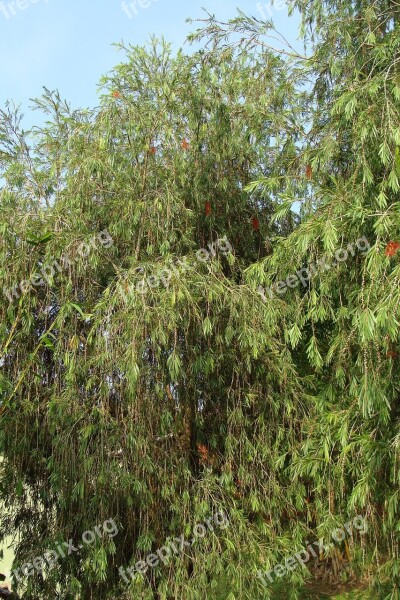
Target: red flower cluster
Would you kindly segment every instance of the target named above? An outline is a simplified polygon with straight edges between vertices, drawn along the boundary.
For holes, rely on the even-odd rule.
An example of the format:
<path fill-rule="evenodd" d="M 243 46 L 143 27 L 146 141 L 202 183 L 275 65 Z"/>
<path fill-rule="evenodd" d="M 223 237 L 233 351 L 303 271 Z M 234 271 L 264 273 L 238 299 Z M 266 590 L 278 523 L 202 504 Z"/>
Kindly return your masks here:
<path fill-rule="evenodd" d="M 400 243 L 392 241 L 388 243 L 385 252 L 386 256 L 390 257 L 395 256 L 395 255 L 400 248 Z"/>
<path fill-rule="evenodd" d="M 254 231 L 259 230 L 259 219 L 257 217 L 253 217 L 252 220 L 252 225 Z"/>
<path fill-rule="evenodd" d="M 206 446 L 202 444 L 198 443 L 197 446 L 198 451 L 200 456 L 200 462 L 204 464 L 207 463 L 209 454 L 209 452 Z"/>

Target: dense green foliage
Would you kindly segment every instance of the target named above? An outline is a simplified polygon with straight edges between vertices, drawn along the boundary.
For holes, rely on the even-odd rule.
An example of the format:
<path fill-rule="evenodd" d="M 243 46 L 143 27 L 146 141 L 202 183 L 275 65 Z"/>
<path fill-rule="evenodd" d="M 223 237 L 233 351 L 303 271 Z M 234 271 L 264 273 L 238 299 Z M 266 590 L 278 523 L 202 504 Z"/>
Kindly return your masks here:
<path fill-rule="evenodd" d="M 300 598 L 307 573 L 297 570 L 268 588 L 261 584 L 256 570 L 268 570 L 311 540 L 328 539 L 332 530 L 361 514 L 368 520 L 368 532 L 339 543 L 323 561 L 326 572 L 337 549 L 350 561 L 346 572 L 362 574 L 374 598 L 399 599 L 399 358 L 400 253 L 386 251 L 388 242 L 400 241 L 400 98 L 398 6 L 392 0 L 295 3 L 302 14 L 306 56 L 285 45 L 273 49 L 273 26 L 242 15 L 225 25 L 210 17 L 191 39 L 204 42 L 202 51 L 174 56 L 165 42 L 125 49 L 126 60 L 102 81 L 101 107 L 92 111 L 75 111 L 49 90 L 35 103 L 47 116 L 46 126 L 23 132 L 19 112 L 10 106 L 1 113 L 0 267 L 2 294 L 0 298 L 0 416 L 3 463 L 1 495 L 8 509 L 1 522 L 3 532 L 19 532 L 15 568 L 111 518 L 120 530 L 114 538 L 103 537 L 66 558 L 43 576 L 31 575 L 21 588 L 24 598 L 250 599 Z M 190 535 L 193 527 L 220 509 L 229 516 L 229 527 L 210 532 L 190 549 L 125 584 L 117 571 L 159 549 L 169 536 Z M 305 283 L 280 294 L 262 296 L 257 292 L 324 258 L 327 263 Z M 368 253 L 356 250 L 333 268 L 336 251 L 363 238 L 369 241 Z M 40 286 L 26 281 L 56 260 L 62 266 Z M 208 261 L 200 261 L 198 250 L 209 247 Z M 78 249 L 96 239 L 84 257 Z M 13 299 L 7 291 L 24 281 Z M 145 277 L 154 277 L 152 286 L 143 283 Z"/>

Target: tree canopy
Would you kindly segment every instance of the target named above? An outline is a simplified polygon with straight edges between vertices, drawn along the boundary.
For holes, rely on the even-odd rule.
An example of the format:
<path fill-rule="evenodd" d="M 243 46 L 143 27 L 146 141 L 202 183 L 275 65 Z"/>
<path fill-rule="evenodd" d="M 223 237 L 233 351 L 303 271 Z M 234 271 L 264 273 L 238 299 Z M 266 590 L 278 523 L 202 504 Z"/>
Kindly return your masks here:
<path fill-rule="evenodd" d="M 209 14 L 189 39 L 201 47 L 191 53 L 173 53 L 167 42 L 152 40 L 147 47 L 120 46 L 125 60 L 101 80 L 101 105 L 93 110 L 73 110 L 57 92 L 46 90 L 34 105 L 46 115 L 46 124 L 24 132 L 21 111 L 10 103 L 0 114 L 0 276 L 0 447 L 5 459 L 1 471 L 1 533 L 17 535 L 15 569 L 112 518 L 119 529 L 115 536 L 102 535 L 41 573 L 26 573 L 16 587 L 23 598 L 110 598 L 240 600 L 311 597 L 310 573 L 320 582 L 337 572 L 371 590 L 371 598 L 399 600 L 399 466 L 400 144 L 399 5 L 392 0 L 296 1 L 292 6 L 301 12 L 304 54 L 298 52 L 267 22 L 241 14 L 224 24 Z M 311 542 L 324 539 L 360 514 L 369 527 L 331 545 L 313 564 L 266 585 L 258 576 Z M 230 522 L 212 530 L 176 556 L 125 581 L 119 568 L 133 566 L 177 536 L 190 537 L 194 527 L 221 510 Z"/>

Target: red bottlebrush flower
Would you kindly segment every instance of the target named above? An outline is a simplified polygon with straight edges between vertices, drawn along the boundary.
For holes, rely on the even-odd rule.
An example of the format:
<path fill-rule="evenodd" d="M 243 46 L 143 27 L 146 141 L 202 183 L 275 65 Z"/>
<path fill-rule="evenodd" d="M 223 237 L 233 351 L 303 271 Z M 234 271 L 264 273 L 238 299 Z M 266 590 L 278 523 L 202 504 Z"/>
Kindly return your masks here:
<path fill-rule="evenodd" d="M 307 165 L 306 168 L 306 178 L 310 180 L 312 178 L 313 172 L 311 165 Z"/>
<path fill-rule="evenodd" d="M 119 91 L 114 91 L 113 93 L 113 97 L 116 98 L 120 98 L 121 95 Z"/>
<path fill-rule="evenodd" d="M 198 443 L 197 446 L 198 451 L 200 456 L 200 462 L 205 463 L 207 462 L 209 454 L 209 452 L 206 446 L 202 444 Z"/>
<path fill-rule="evenodd" d="M 388 243 L 385 252 L 386 256 L 391 257 L 395 255 L 400 248 L 400 243 L 392 241 Z"/>
<path fill-rule="evenodd" d="M 182 142 L 182 147 L 184 150 L 188 150 L 190 146 L 190 145 L 187 139 L 185 138 Z"/>
<path fill-rule="evenodd" d="M 252 220 L 252 226 L 255 231 L 259 230 L 259 219 L 257 217 L 253 217 Z"/>
<path fill-rule="evenodd" d="M 152 145 L 150 148 L 151 153 L 154 155 L 156 154 L 157 150 L 157 148 L 156 147 Z"/>
<path fill-rule="evenodd" d="M 212 207 L 211 209 L 211 204 L 210 202 L 206 202 L 205 205 L 205 212 L 206 216 L 209 216 L 211 213 Z"/>

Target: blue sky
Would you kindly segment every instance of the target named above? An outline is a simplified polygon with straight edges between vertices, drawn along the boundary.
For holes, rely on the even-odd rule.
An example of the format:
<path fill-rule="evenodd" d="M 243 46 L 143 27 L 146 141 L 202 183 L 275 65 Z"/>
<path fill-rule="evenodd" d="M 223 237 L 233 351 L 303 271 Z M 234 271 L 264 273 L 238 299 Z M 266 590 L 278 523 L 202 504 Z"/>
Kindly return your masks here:
<path fill-rule="evenodd" d="M 101 75 L 111 70 L 113 66 L 123 60 L 123 55 L 111 44 L 122 40 L 127 44 L 144 44 L 152 34 L 163 36 L 177 47 L 183 44 L 187 35 L 196 26 L 185 23 L 186 17 L 201 18 L 203 6 L 223 21 L 234 16 L 238 7 L 246 13 L 261 17 L 256 0 L 159 0 L 126 0 L 124 10 L 122 0 L 0 0 L 0 107 L 8 99 L 22 105 L 25 114 L 24 125 L 29 127 L 39 116 L 31 111 L 29 98 L 41 96 L 43 85 L 50 89 L 58 89 L 63 97 L 75 107 L 92 107 L 98 105 L 98 82 Z M 259 5 L 264 6 L 265 18 L 272 18 L 276 27 L 293 43 L 298 37 L 298 17 L 289 17 L 283 0 L 274 7 L 269 6 L 269 0 L 262 0 Z"/>

